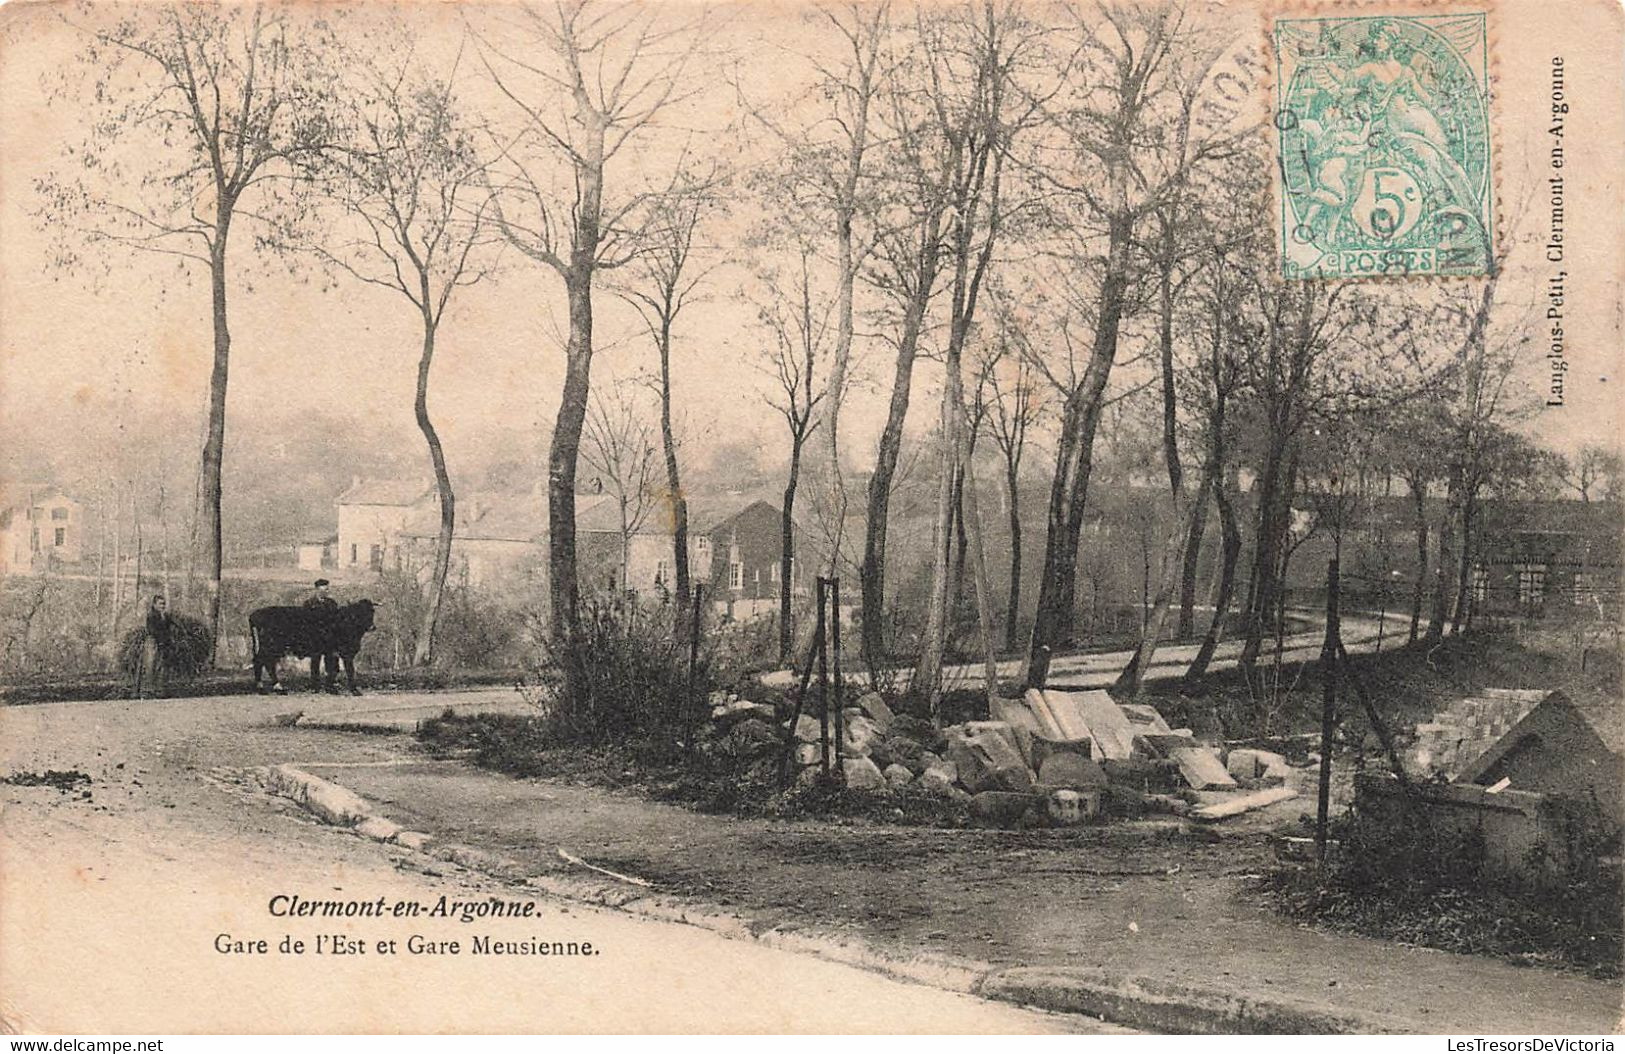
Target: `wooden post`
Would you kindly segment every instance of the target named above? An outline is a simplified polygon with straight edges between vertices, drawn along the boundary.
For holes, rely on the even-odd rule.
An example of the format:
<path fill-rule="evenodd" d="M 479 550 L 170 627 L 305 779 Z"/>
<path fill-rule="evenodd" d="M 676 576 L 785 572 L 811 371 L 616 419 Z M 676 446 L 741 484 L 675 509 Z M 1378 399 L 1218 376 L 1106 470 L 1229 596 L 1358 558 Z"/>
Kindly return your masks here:
<path fill-rule="evenodd" d="M 819 678 L 821 768 L 825 777 L 829 774 L 831 757 L 829 699 L 829 674 L 825 639 L 826 635 L 825 606 L 828 580 L 820 575 L 816 580 L 816 587 L 818 608 L 814 633 L 818 643 L 817 655 Z"/>
<path fill-rule="evenodd" d="M 1338 645 L 1340 640 L 1339 619 L 1339 566 L 1337 558 L 1328 561 L 1325 637 L 1320 659 L 1321 674 L 1323 682 L 1323 699 L 1316 834 L 1317 860 L 1324 865 L 1328 832 L 1331 773 L 1331 758 L 1336 712 Z"/>
<path fill-rule="evenodd" d="M 844 779 L 844 734 L 845 728 L 844 705 L 844 685 L 841 662 L 841 652 L 839 586 L 839 578 L 830 578 L 829 584 L 835 701 L 835 731 L 837 768 Z"/>
<path fill-rule="evenodd" d="M 814 638 L 810 647 L 801 679 L 789 725 L 789 733 L 785 750 L 781 756 L 780 771 L 780 784 L 787 782 L 789 762 L 798 746 L 795 730 L 803 711 L 806 694 L 809 687 L 815 656 L 822 647 L 823 626 L 821 618 L 815 630 Z"/>
<path fill-rule="evenodd" d="M 692 615 L 690 629 L 689 671 L 687 701 L 687 713 L 681 716 L 680 723 L 684 737 L 685 749 L 692 755 L 696 748 L 694 732 L 700 707 L 694 697 L 700 633 L 702 585 L 696 582 L 693 588 Z"/>

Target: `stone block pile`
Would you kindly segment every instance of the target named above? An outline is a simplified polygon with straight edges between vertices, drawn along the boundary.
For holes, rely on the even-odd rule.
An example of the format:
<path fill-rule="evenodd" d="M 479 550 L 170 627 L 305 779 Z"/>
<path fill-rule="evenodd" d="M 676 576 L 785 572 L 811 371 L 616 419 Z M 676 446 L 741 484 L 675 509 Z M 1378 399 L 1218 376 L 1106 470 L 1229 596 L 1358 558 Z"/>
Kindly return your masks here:
<path fill-rule="evenodd" d="M 1130 804 L 1133 811 L 1185 812 L 1235 793 L 1282 787 L 1288 767 L 1283 757 L 1268 751 L 1237 749 L 1226 755 L 1198 741 L 1188 729 L 1171 729 L 1152 706 L 1119 705 L 1105 693 L 1029 692 L 1023 700 L 1000 700 L 993 708 L 993 720 L 971 721 L 938 729 L 930 721 L 895 712 L 882 696 L 872 692 L 860 696 L 828 726 L 830 764 L 850 789 L 883 794 L 910 790 L 964 803 L 975 816 L 1002 826 L 1025 822 L 1082 823 L 1101 816 L 1105 803 Z M 823 773 L 823 729 L 817 714 L 796 717 L 722 691 L 711 696 L 711 725 L 702 737 L 702 749 L 722 752 L 769 770 L 788 748 L 794 782 L 813 782 Z"/>
<path fill-rule="evenodd" d="M 1547 691 L 1491 688 L 1477 695 L 1459 700 L 1434 714 L 1432 720 L 1415 725 L 1415 738 L 1406 760 L 1408 773 L 1419 778 L 1439 774 L 1452 778 L 1480 757 L 1547 695 Z"/>

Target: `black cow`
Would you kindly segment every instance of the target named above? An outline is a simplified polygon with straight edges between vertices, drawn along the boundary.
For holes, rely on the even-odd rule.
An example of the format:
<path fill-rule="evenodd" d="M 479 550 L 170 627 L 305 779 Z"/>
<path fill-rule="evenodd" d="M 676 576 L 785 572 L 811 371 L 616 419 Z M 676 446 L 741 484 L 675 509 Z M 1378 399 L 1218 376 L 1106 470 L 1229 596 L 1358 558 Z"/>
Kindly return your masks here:
<path fill-rule="evenodd" d="M 354 659 L 360 648 L 364 634 L 374 628 L 374 603 L 367 598 L 329 611 L 300 607 L 279 606 L 258 608 L 249 615 L 249 623 L 253 654 L 254 687 L 261 691 L 261 670 L 269 672 L 274 690 L 283 691 L 277 672 L 277 662 L 282 656 L 291 655 L 310 659 L 312 666 L 312 689 L 321 690 L 319 667 L 320 657 L 337 655 L 342 660 L 351 694 L 360 695 L 355 678 Z M 329 690 L 336 690 L 336 673 L 330 657 L 328 662 Z"/>

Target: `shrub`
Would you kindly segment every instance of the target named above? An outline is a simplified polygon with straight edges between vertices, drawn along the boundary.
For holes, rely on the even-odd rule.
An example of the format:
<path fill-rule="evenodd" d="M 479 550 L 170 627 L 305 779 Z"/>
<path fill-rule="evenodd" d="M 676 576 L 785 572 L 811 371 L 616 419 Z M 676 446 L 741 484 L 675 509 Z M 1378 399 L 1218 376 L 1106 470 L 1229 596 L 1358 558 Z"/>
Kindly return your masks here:
<path fill-rule="evenodd" d="M 702 653 L 690 684 L 689 645 L 674 632 L 672 609 L 664 604 L 641 604 L 634 598 L 619 596 L 611 598 L 583 598 L 579 641 L 585 682 L 573 693 L 567 693 L 560 670 L 566 658 L 556 641 L 549 644 L 542 682 L 528 696 L 539 708 L 552 736 L 559 742 L 594 744 L 637 742 L 659 736 L 674 741 L 691 705 L 697 716 L 714 684 L 710 666 L 715 646 L 702 632 Z"/>
<path fill-rule="evenodd" d="M 1581 804 L 1558 806 L 1576 821 L 1561 850 L 1571 863 L 1548 870 L 1544 879 L 1522 878 L 1491 866 L 1481 834 L 1437 823 L 1425 809 L 1411 808 L 1384 814 L 1381 821 L 1352 810 L 1332 826 L 1336 841 L 1324 869 L 1300 865 L 1278 866 L 1263 883 L 1286 914 L 1335 928 L 1462 953 L 1491 955 L 1576 969 L 1607 978 L 1620 976 L 1624 907 L 1618 870 L 1601 863 L 1619 844 L 1617 827 Z"/>

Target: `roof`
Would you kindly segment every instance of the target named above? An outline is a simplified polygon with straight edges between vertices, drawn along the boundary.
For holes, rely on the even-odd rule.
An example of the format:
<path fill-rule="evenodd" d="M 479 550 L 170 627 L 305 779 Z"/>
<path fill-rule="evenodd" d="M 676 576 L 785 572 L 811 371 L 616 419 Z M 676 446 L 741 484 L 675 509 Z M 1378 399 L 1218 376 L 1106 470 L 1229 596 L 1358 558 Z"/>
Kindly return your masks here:
<path fill-rule="evenodd" d="M 1612 753 L 1625 757 L 1625 706 L 1618 699 L 1599 702 L 1574 703 L 1574 708 L 1593 730 Z"/>
<path fill-rule="evenodd" d="M 540 542 L 547 538 L 549 518 L 548 498 L 545 492 L 532 490 L 521 492 L 469 492 L 456 495 L 456 519 L 453 537 L 465 540 Z M 576 501 L 578 533 L 619 533 L 619 511 L 611 495 L 578 495 Z M 439 509 L 437 500 L 427 500 L 414 509 L 401 533 L 413 538 L 434 538 L 439 532 Z"/>
<path fill-rule="evenodd" d="M 1528 711 L 1475 760 L 1458 774 L 1457 781 L 1465 783 L 1477 782 L 1529 735 L 1531 725 L 1546 719 L 1555 710 L 1569 715 L 1588 726 L 1596 733 L 1606 749 L 1617 756 L 1625 755 L 1625 730 L 1622 726 L 1620 707 L 1616 704 L 1578 704 L 1562 691 L 1552 691 Z"/>
<path fill-rule="evenodd" d="M 59 498 L 74 504 L 81 504 L 78 500 L 69 495 L 59 487 L 48 484 L 22 483 L 0 484 L 0 507 L 11 509 L 38 506 L 54 498 Z"/>
<path fill-rule="evenodd" d="M 708 511 L 705 515 L 694 518 L 694 528 L 697 532 L 709 534 L 730 527 L 748 512 L 761 508 L 767 509 L 775 518 L 782 515 L 780 506 L 765 500 L 742 501 L 736 500 Z"/>
<path fill-rule="evenodd" d="M 432 490 L 428 482 L 421 480 L 383 480 L 357 479 L 334 500 L 339 505 L 411 506 Z"/>
<path fill-rule="evenodd" d="M 620 505 L 612 494 L 576 495 L 576 523 L 578 532 L 621 535 Z M 665 529 L 666 517 L 662 515 L 657 499 L 653 499 L 645 511 L 642 522 L 634 534 L 668 535 L 670 531 Z"/>

